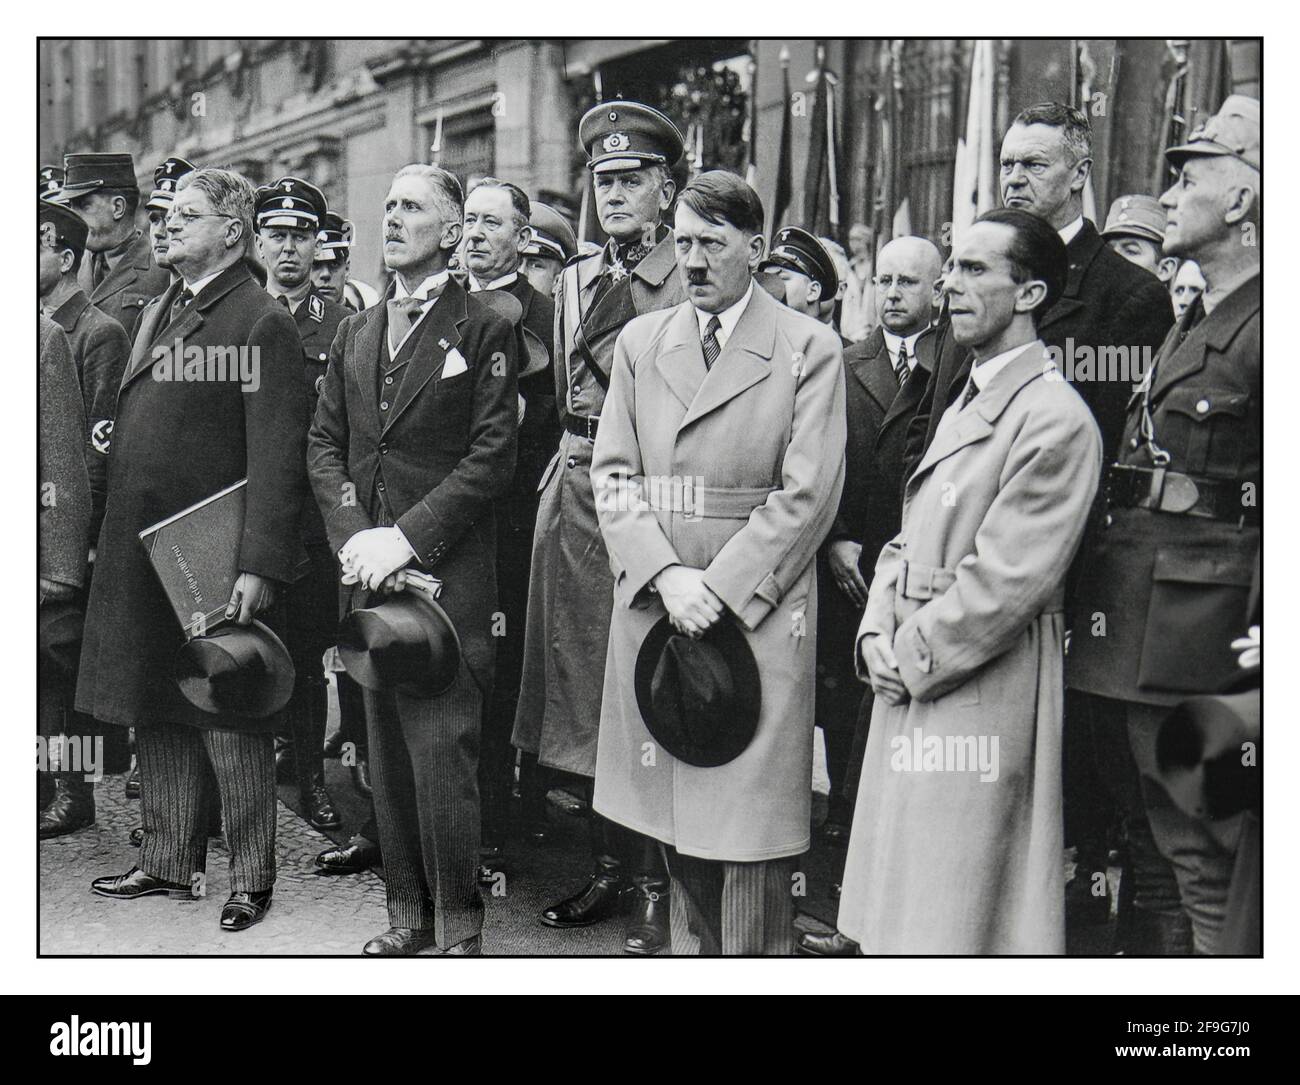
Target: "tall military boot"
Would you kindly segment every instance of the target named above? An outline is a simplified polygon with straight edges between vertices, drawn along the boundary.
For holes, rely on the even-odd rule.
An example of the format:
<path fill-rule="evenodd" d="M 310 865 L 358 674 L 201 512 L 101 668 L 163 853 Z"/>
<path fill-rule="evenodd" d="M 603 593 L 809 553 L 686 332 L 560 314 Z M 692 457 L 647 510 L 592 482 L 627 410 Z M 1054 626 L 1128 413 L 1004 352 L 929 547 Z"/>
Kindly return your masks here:
<path fill-rule="evenodd" d="M 633 888 L 627 876 L 623 854 L 617 834 L 617 827 L 602 817 L 593 813 L 590 819 L 590 829 L 593 854 L 593 871 L 586 886 L 577 893 L 545 909 L 540 916 L 540 921 L 547 926 L 565 928 L 588 926 L 624 912 L 632 899 Z"/>
<path fill-rule="evenodd" d="M 636 955 L 653 955 L 669 945 L 669 877 L 659 844 L 651 838 L 625 830 L 626 835 L 629 839 L 634 891 L 632 919 L 625 933 L 624 952 Z"/>
<path fill-rule="evenodd" d="M 85 779 L 83 773 L 67 772 L 51 773 L 54 783 L 54 796 L 48 805 L 40 814 L 38 820 L 38 839 L 46 839 L 68 834 L 92 825 L 95 821 L 95 805 L 93 791 L 93 782 Z"/>

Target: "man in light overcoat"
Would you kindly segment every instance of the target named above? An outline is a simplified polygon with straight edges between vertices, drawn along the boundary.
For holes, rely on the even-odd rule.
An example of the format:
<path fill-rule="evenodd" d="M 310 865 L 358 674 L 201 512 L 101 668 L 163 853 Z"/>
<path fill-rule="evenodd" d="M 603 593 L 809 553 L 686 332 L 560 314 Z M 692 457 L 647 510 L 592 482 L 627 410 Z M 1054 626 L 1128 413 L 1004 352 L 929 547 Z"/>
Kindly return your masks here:
<path fill-rule="evenodd" d="M 809 847 L 817 609 L 815 555 L 835 516 L 843 482 L 846 421 L 840 340 L 830 327 L 780 304 L 752 281 L 763 250 L 763 211 L 755 192 L 735 175 L 711 170 L 685 187 L 676 210 L 676 247 L 688 302 L 632 320 L 619 337 L 592 468 L 600 522 L 614 574 L 614 597 L 597 752 L 594 808 L 600 815 L 662 842 L 672 883 L 670 921 L 673 954 L 789 954 L 793 948 L 793 861 Z M 761 707 L 753 740 L 734 760 L 712 769 L 687 765 L 653 742 L 637 704 L 632 674 L 643 640 L 666 611 L 677 631 L 698 637 L 717 622 L 737 623 L 755 657 L 761 684 Z"/>

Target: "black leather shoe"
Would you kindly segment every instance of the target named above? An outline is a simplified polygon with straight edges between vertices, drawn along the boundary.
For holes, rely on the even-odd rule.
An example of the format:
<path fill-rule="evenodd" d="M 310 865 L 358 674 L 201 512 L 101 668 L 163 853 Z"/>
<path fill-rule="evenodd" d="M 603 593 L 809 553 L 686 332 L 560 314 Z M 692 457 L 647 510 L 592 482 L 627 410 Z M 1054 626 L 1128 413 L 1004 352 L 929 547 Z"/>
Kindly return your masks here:
<path fill-rule="evenodd" d="M 859 944 L 843 935 L 838 931 L 828 934 L 807 932 L 800 934 L 796 947 L 796 953 L 803 956 L 816 957 L 853 957 L 861 955 Z"/>
<path fill-rule="evenodd" d="M 545 925 L 558 928 L 573 928 L 591 925 L 624 912 L 632 900 L 633 887 L 618 874 L 599 871 L 593 873 L 588 883 L 580 892 L 545 909 L 540 916 L 540 921 Z"/>
<path fill-rule="evenodd" d="M 144 835 L 144 831 L 142 826 L 138 826 L 132 829 L 128 837 L 128 843 L 134 847 L 141 847 Z"/>
<path fill-rule="evenodd" d="M 220 919 L 221 929 L 228 931 L 242 931 L 261 921 L 265 916 L 272 902 L 272 889 L 254 892 L 233 892 L 223 907 Z"/>
<path fill-rule="evenodd" d="M 633 918 L 626 931 L 623 948 L 625 953 L 636 955 L 653 955 L 669 945 L 669 888 L 666 880 L 656 880 L 652 882 L 637 882 L 635 889 Z"/>
<path fill-rule="evenodd" d="M 75 773 L 60 772 L 54 777 L 55 793 L 49 804 L 38 816 L 38 839 L 48 839 L 72 833 L 92 825 L 95 821 L 95 806 L 92 783 Z"/>
<path fill-rule="evenodd" d="M 355 790 L 364 797 L 372 799 L 373 789 L 368 758 L 360 757 L 350 770 L 352 782 Z"/>
<path fill-rule="evenodd" d="M 359 873 L 379 864 L 381 857 L 379 845 L 364 837 L 356 836 L 345 846 L 334 846 L 319 853 L 314 861 L 320 874 L 342 875 Z"/>
<path fill-rule="evenodd" d="M 135 760 L 127 777 L 124 788 L 125 796 L 128 800 L 138 800 L 141 795 L 140 769 L 138 760 Z"/>
<path fill-rule="evenodd" d="M 345 739 L 342 731 L 340 728 L 328 736 L 323 746 L 322 751 L 324 757 L 328 759 L 339 759 L 342 755 Z"/>
<path fill-rule="evenodd" d="M 148 875 L 137 867 L 132 867 L 126 874 L 99 878 L 92 881 L 91 888 L 96 894 L 116 899 L 133 899 L 139 897 L 163 894 L 176 898 L 192 898 L 189 886 L 184 884 L 171 882 Z"/>
<path fill-rule="evenodd" d="M 341 818 L 333 807 L 330 797 L 323 784 L 316 784 L 311 791 L 301 796 L 306 818 L 313 827 L 323 830 L 340 828 L 342 824 Z"/>
<path fill-rule="evenodd" d="M 446 956 L 482 956 L 481 935 L 474 935 L 447 949 L 442 955 Z"/>
<path fill-rule="evenodd" d="M 439 954 L 432 929 L 416 929 L 393 927 L 367 942 L 362 951 L 364 955 L 380 957 L 395 957 Z"/>

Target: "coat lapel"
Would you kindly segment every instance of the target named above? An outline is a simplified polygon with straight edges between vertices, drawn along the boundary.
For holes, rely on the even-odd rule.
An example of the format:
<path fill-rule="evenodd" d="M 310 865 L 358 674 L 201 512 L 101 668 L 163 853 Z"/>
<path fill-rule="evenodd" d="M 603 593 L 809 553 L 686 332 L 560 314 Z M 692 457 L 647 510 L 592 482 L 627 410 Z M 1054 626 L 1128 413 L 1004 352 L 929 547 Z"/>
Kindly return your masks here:
<path fill-rule="evenodd" d="M 142 233 L 129 247 L 118 264 L 94 289 L 91 295 L 91 302 L 98 303 L 109 298 L 124 289 L 138 278 L 140 271 L 148 271 L 151 265 L 151 257 L 148 235 Z"/>
<path fill-rule="evenodd" d="M 413 334 L 418 338 L 388 417 L 381 430 L 381 435 L 390 429 L 424 387 L 440 375 L 445 365 L 447 353 L 461 341 L 460 329 L 467 319 L 467 292 L 456 280 L 449 280 L 441 295 Z"/>
<path fill-rule="evenodd" d="M 707 375 L 694 307 L 686 303 L 679 306 L 665 333 L 655 357 L 655 368 L 684 408 L 689 409 Z"/>
<path fill-rule="evenodd" d="M 354 348 L 350 355 L 354 378 L 358 383 L 371 427 L 376 433 L 381 429 L 381 422 L 377 401 L 377 375 L 387 322 L 386 302 L 392 294 L 387 294 L 376 305 L 364 311 L 354 338 Z"/>
<path fill-rule="evenodd" d="M 1052 364 L 1042 341 L 1038 340 L 1026 348 L 1001 371 L 964 410 L 959 410 L 955 404 L 949 408 L 939 426 L 932 443 L 908 481 L 909 487 L 935 464 L 967 446 L 985 439 L 994 432 L 994 424 L 1016 393 L 1030 381 L 1043 375 L 1045 365 Z"/>
<path fill-rule="evenodd" d="M 679 427 L 678 432 L 767 377 L 770 372 L 776 332 L 776 311 L 779 304 L 764 290 L 754 284 L 750 300 L 716 362 L 708 371 Z M 698 325 L 692 312 L 688 312 L 691 321 L 696 324 L 696 342 L 702 362 L 702 349 L 698 341 Z M 685 308 L 692 309 L 688 301 Z"/>
<path fill-rule="evenodd" d="M 1042 332 L 1083 308 L 1085 304 L 1080 298 L 1083 281 L 1093 261 L 1104 246 L 1103 240 L 1089 221 L 1085 219 L 1080 230 L 1067 246 L 1067 253 L 1069 260 L 1069 271 L 1066 285 L 1062 295 L 1043 318 L 1039 330 Z"/>
<path fill-rule="evenodd" d="M 673 234 L 669 232 L 637 265 L 630 274 L 652 288 L 659 288 L 677 268 L 675 241 Z"/>
<path fill-rule="evenodd" d="M 850 351 L 845 353 L 845 361 L 849 371 L 877 404 L 882 414 L 886 413 L 898 395 L 900 389 L 882 332 L 877 328 L 873 332 L 862 351 Z"/>
<path fill-rule="evenodd" d="M 205 323 L 205 312 L 250 277 L 246 266 L 241 260 L 220 273 L 178 317 L 153 336 L 147 335 L 143 327 L 137 331 L 136 348 L 131 364 L 123 379 L 122 388 L 149 369 L 154 357 L 154 347 L 173 349 L 178 342 L 184 350 L 184 341 L 196 333 Z M 170 312 L 170 307 L 181 287 L 179 282 L 174 282 L 158 300 L 158 319 L 160 323 Z M 142 355 L 137 350 L 143 343 L 144 347 Z M 183 362 L 183 358 L 175 360 L 177 364 Z"/>
<path fill-rule="evenodd" d="M 67 334 L 72 335 L 78 321 L 92 303 L 83 290 L 78 290 L 69 298 L 51 315 L 51 319 L 61 326 Z M 79 365 L 82 359 L 76 359 Z"/>
<path fill-rule="evenodd" d="M 1221 303 L 1179 342 L 1172 336 L 1173 346 L 1167 357 L 1158 361 L 1152 393 L 1153 399 L 1161 396 L 1169 386 L 1198 372 L 1205 366 L 1209 349 L 1221 352 L 1227 348 L 1245 323 L 1259 310 L 1261 299 L 1261 278 L 1257 275 L 1246 282 Z"/>
<path fill-rule="evenodd" d="M 123 377 L 122 385 L 129 383 L 151 361 L 151 349 L 181 287 L 179 280 L 173 280 L 165 291 L 151 302 L 144 311 L 133 345 L 131 358 Z"/>

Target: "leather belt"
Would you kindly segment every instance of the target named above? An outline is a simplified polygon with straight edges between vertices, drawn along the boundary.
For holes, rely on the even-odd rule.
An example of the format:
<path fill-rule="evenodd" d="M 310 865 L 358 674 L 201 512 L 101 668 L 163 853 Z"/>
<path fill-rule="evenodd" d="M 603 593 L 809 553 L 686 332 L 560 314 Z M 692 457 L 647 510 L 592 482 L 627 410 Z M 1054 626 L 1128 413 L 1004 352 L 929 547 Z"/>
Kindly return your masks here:
<path fill-rule="evenodd" d="M 1243 504 L 1244 488 L 1250 480 L 1214 479 L 1197 477 L 1166 469 L 1114 464 L 1108 469 L 1105 483 L 1107 504 L 1112 508 L 1140 508 L 1177 515 L 1185 515 L 1222 521 L 1258 523 L 1260 507 L 1257 482 L 1254 505 Z"/>
<path fill-rule="evenodd" d="M 945 593 L 955 580 L 955 573 L 945 568 L 924 565 L 904 559 L 901 564 L 898 581 L 898 592 L 906 598 L 923 601 L 937 597 Z"/>
<path fill-rule="evenodd" d="M 565 428 L 571 433 L 594 442 L 598 430 L 599 416 L 591 417 L 566 414 L 564 420 Z"/>

